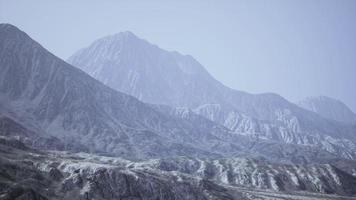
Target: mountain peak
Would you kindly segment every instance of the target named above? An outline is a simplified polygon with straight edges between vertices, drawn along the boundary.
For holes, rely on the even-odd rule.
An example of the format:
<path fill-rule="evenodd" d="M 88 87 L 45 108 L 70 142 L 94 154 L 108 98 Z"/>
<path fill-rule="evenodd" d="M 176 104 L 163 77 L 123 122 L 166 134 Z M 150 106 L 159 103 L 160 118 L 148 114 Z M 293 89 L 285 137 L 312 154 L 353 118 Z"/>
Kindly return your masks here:
<path fill-rule="evenodd" d="M 43 48 L 40 44 L 35 41 L 27 34 L 14 25 L 10 24 L 2 23 L 4 24 L 0 24 L 0 52 L 2 48 L 3 49 L 5 50 L 10 54 L 12 53 L 9 51 L 18 52 L 30 52 L 35 48 L 39 48 L 39 47 Z M 5 60 L 7 59 L 2 59 Z"/>
<path fill-rule="evenodd" d="M 6 30 L 11 29 L 15 30 L 15 29 L 20 31 L 17 27 L 11 24 L 7 23 L 0 23 L 0 30 Z"/>
<path fill-rule="evenodd" d="M 16 37 L 16 38 L 20 36 L 21 37 L 29 37 L 26 33 L 22 31 L 18 28 L 15 26 L 11 24 L 5 23 L 1 23 L 0 26 L 0 34 L 1 38 L 3 38 Z"/>
<path fill-rule="evenodd" d="M 110 36 L 107 36 L 115 39 L 135 40 L 139 40 L 141 39 L 132 32 L 130 31 L 124 31 L 122 32 L 121 32 L 114 34 Z"/>
<path fill-rule="evenodd" d="M 130 31 L 123 31 L 125 32 L 120 32 L 115 34 L 109 35 L 97 40 L 93 43 L 103 43 L 103 42 L 108 45 L 118 45 L 127 44 L 140 43 L 140 45 L 149 44 L 148 42 L 140 38 L 132 32 Z"/>
<path fill-rule="evenodd" d="M 120 35 L 126 37 L 136 37 L 137 39 L 137 37 L 133 32 L 129 31 L 122 31 L 124 32 L 120 32 L 115 35 Z"/>
<path fill-rule="evenodd" d="M 352 110 L 340 100 L 325 96 L 311 96 L 313 97 L 308 97 L 301 101 L 297 103 L 299 106 L 303 108 L 314 112 L 324 117 L 325 118 L 331 119 L 337 121 L 349 123 L 356 123 L 356 114 L 352 112 Z"/>

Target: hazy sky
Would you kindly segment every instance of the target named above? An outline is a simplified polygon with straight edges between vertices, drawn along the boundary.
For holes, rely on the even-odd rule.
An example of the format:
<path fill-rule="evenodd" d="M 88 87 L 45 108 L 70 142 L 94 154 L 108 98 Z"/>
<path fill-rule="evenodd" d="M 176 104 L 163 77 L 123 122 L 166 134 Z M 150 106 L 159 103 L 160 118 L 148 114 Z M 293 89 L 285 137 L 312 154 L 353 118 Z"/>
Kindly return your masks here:
<path fill-rule="evenodd" d="M 293 0 L 227 1 L 221 0 L 211 1 L 205 0 L 197 1 L 157 1 L 81 0 L 45 0 L 41 1 L 31 0 L 0 0 L 0 21 L 16 25 L 56 55 L 65 59 L 77 50 L 90 44 L 93 40 L 106 35 L 128 30 L 167 50 L 176 50 L 184 54 L 190 54 L 206 67 L 211 74 L 229 87 L 254 93 L 269 92 L 276 92 L 292 101 L 297 101 L 307 96 L 324 95 L 340 99 L 356 111 L 356 0 Z"/>

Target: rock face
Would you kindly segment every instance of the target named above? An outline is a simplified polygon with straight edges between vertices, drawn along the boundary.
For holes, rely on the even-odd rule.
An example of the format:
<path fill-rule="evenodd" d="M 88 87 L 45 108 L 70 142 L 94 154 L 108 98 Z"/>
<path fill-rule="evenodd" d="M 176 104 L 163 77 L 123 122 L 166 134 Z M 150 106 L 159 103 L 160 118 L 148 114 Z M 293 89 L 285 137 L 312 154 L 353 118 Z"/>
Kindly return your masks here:
<path fill-rule="evenodd" d="M 313 165 L 305 167 L 296 165 L 278 165 L 246 158 L 235 158 L 215 160 L 205 160 L 182 157 L 149 160 L 141 162 L 134 162 L 118 158 L 98 156 L 83 153 L 77 154 L 70 154 L 62 152 L 55 152 L 35 151 L 30 148 L 19 148 L 19 141 L 1 139 L 0 144 L 0 199 L 25 199 L 29 200 L 48 199 L 108 199 L 177 200 L 203 200 L 207 199 L 226 200 L 240 199 L 244 200 L 255 199 L 286 199 L 284 192 L 289 192 L 288 199 L 343 199 L 340 195 L 348 195 L 350 200 L 352 195 L 356 194 L 356 178 L 349 174 L 331 165 Z M 325 195 L 326 193 L 335 194 L 332 196 Z M 293 195 L 292 191 L 299 191 Z"/>
<path fill-rule="evenodd" d="M 345 123 L 356 124 L 356 114 L 352 112 L 350 108 L 348 107 L 342 102 L 338 100 L 329 97 L 323 96 L 320 96 L 316 97 L 309 97 L 299 102 L 298 103 L 299 106 L 305 109 L 309 110 L 318 114 L 328 119 L 329 119 Z"/>
<path fill-rule="evenodd" d="M 223 85 L 212 77 L 199 62 L 190 56 L 185 56 L 175 52 L 168 52 L 137 37 L 129 32 L 125 32 L 98 39 L 89 46 L 79 51 L 69 58 L 68 62 L 81 69 L 110 87 L 132 95 L 145 102 L 156 104 L 163 104 L 181 108 L 187 107 L 196 113 L 220 124 L 238 134 L 256 136 L 290 144 L 311 145 L 348 158 L 355 158 L 356 146 L 356 127 L 337 122 L 328 120 L 315 113 L 305 110 L 275 94 L 251 94 L 231 89 Z"/>

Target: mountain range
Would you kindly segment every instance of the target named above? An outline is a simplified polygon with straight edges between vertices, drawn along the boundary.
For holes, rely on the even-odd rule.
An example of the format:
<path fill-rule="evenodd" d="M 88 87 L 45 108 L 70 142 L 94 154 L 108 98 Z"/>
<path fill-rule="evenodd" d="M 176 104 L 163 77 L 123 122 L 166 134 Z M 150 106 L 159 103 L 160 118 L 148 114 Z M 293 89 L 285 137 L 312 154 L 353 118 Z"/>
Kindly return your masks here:
<path fill-rule="evenodd" d="M 80 70 L 75 68 L 51 54 L 41 46 L 30 38 L 27 34 L 10 25 L 1 25 L 0 30 L 0 54 L 2 58 L 0 62 L 2 69 L 0 74 L 1 80 L 0 87 L 1 103 L 4 108 L 3 115 L 31 129 L 37 136 L 34 138 L 51 137 L 57 138 L 60 142 L 63 150 L 85 151 L 96 153 L 105 153 L 133 158 L 142 158 L 169 155 L 213 155 L 215 151 L 226 151 L 233 152 L 240 149 L 237 144 L 232 145 L 224 138 L 242 138 L 229 134 L 225 127 L 206 124 L 193 124 L 189 121 L 165 114 L 142 102 L 133 97 L 109 88 Z M 32 140 L 32 135 L 22 140 Z"/>
<path fill-rule="evenodd" d="M 99 39 L 87 48 L 81 50 L 65 62 L 48 51 L 24 32 L 9 24 L 0 24 L 0 175 L 0 199 L 93 199 L 276 199 L 291 198 L 344 199 L 343 195 L 350 197 L 355 195 L 356 181 L 356 138 L 354 125 L 325 117 L 313 110 L 304 109 L 275 94 L 252 94 L 228 88 L 216 80 L 192 57 L 166 51 L 137 37 L 133 33 L 125 32 Z M 328 197 L 327 192 L 336 195 Z"/>
<path fill-rule="evenodd" d="M 168 105 L 174 107 L 191 109 L 195 113 L 213 121 L 240 135 L 246 135 L 291 144 L 312 145 L 347 158 L 354 158 L 356 150 L 356 130 L 354 126 L 327 119 L 314 112 L 304 109 L 276 94 L 271 93 L 261 94 L 251 94 L 226 87 L 210 75 L 201 64 L 192 57 L 174 52 L 166 51 L 136 36 L 130 32 L 124 32 L 98 39 L 87 47 L 80 50 L 68 59 L 69 63 L 81 69 L 113 89 L 132 95 L 147 103 Z"/>

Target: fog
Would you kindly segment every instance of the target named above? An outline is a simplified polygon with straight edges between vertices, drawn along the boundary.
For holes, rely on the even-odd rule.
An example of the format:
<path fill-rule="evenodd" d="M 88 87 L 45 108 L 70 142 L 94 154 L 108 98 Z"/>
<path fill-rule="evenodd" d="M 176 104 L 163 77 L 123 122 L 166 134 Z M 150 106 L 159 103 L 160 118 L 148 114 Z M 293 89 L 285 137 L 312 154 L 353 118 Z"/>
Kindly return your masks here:
<path fill-rule="evenodd" d="M 324 95 L 339 99 L 356 111 L 356 36 L 356 1 L 347 0 L 341 1 L 308 1 L 235 1 L 108 1 L 36 1 L 0 0 L 0 23 L 10 23 L 19 27 L 57 56 L 66 59 L 77 50 L 86 46 L 99 37 L 128 30 L 164 49 L 177 51 L 183 54 L 190 54 L 206 67 L 215 78 L 232 88 L 254 93 L 275 92 L 292 101 L 297 101 L 307 96 Z"/>

